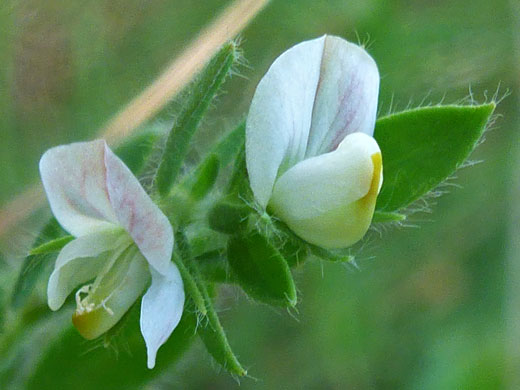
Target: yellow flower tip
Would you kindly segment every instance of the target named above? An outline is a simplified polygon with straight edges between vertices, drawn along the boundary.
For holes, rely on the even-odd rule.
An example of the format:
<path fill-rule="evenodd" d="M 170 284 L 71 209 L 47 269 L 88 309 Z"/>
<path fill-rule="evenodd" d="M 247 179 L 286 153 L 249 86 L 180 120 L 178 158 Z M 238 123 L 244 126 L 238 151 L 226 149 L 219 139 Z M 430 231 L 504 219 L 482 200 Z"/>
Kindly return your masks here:
<path fill-rule="evenodd" d="M 369 190 L 365 196 L 359 200 L 360 203 L 364 203 L 364 207 L 375 207 L 375 201 L 378 195 L 382 182 L 382 157 L 381 152 L 377 152 L 372 155 L 371 158 L 373 165 L 373 172 L 371 184 Z M 373 209 L 372 212 L 373 215 Z"/>
<path fill-rule="evenodd" d="M 105 317 L 111 315 L 103 308 L 98 308 L 88 312 L 79 313 L 77 310 L 72 317 L 72 321 L 74 326 L 83 338 L 90 340 L 94 339 L 106 332 L 109 328 L 102 325 L 107 322 L 104 321 Z"/>
<path fill-rule="evenodd" d="M 382 181 L 382 157 L 380 152 L 375 152 L 370 157 L 372 164 L 370 185 L 367 192 L 359 199 L 351 203 L 342 205 L 338 208 L 332 209 L 318 216 L 306 219 L 295 220 L 286 221 L 290 228 L 299 236 L 311 243 L 329 249 L 345 248 L 354 244 L 363 238 L 370 226 L 374 213 L 377 196 L 379 192 Z"/>

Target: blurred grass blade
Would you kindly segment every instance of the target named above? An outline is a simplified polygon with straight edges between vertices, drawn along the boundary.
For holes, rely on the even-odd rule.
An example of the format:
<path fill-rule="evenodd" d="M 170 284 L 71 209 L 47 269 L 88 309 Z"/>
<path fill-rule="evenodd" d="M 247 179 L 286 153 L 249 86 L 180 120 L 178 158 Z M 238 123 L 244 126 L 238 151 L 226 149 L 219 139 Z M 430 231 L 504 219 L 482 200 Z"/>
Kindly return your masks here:
<path fill-rule="evenodd" d="M 198 128 L 199 124 L 216 94 L 230 72 L 233 64 L 237 58 L 237 49 L 235 43 L 230 42 L 222 48 L 203 71 L 199 77 L 189 89 L 190 93 L 186 103 L 169 134 L 164 148 L 162 157 L 156 175 L 156 187 L 160 196 L 167 196 L 179 173 L 189 148 L 192 137 Z"/>
<path fill-rule="evenodd" d="M 52 252 L 43 251 L 43 253 L 31 254 L 25 258 L 13 291 L 11 299 L 12 306 L 18 308 L 22 306 L 30 295 L 44 271 L 54 260 L 57 255 L 56 249 Z M 34 242 L 36 249 L 41 248 L 41 245 L 45 246 L 45 242 L 49 240 L 60 240 L 59 236 L 64 236 L 66 233 L 59 225 L 56 219 L 52 218 L 44 227 Z M 63 242 L 59 243 L 64 245 Z"/>
<path fill-rule="evenodd" d="M 376 211 L 391 212 L 402 209 L 432 190 L 456 171 L 468 157 L 477 145 L 495 108 L 495 103 L 477 106 L 437 106 L 414 109 L 394 114 L 381 118 L 377 121 L 374 136 L 381 148 L 383 159 L 383 184 L 377 202 Z"/>
<path fill-rule="evenodd" d="M 230 266 L 240 285 L 249 296 L 267 304 L 292 307 L 296 305 L 297 299 L 296 288 L 287 262 L 277 249 L 256 231 L 245 234 L 239 234 L 229 239 L 228 247 L 228 259 Z"/>

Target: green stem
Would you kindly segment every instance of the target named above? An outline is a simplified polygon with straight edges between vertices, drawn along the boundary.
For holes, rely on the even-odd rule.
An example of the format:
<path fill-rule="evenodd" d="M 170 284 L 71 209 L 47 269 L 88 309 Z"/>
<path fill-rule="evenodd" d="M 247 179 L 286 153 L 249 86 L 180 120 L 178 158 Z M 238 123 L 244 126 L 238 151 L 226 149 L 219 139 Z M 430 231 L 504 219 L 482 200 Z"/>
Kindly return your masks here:
<path fill-rule="evenodd" d="M 186 291 L 193 301 L 197 310 L 205 316 L 207 315 L 207 310 L 204 298 L 202 293 L 199 288 L 199 284 L 192 275 L 184 263 L 181 257 L 176 253 L 174 253 L 173 256 L 174 261 L 177 266 L 182 277 L 184 283 L 184 287 Z"/>

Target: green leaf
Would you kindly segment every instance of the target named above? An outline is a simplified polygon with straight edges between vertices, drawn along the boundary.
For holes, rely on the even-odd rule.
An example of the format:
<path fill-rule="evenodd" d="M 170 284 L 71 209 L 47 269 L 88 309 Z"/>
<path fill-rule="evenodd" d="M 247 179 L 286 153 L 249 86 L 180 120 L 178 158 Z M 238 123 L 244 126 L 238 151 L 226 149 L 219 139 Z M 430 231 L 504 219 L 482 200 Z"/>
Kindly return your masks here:
<path fill-rule="evenodd" d="M 287 262 L 277 249 L 270 244 L 260 233 L 254 231 L 247 234 L 238 234 L 230 239 L 228 245 L 228 260 L 231 268 L 241 286 L 248 295 L 255 299 L 269 304 L 281 306 L 295 306 L 297 299 L 296 288 Z"/>
<path fill-rule="evenodd" d="M 455 172 L 468 157 L 477 145 L 495 108 L 495 103 L 477 106 L 441 106 L 420 108 L 406 111 L 381 118 L 377 121 L 374 136 L 381 148 L 383 160 L 383 184 L 376 206 L 377 211 L 390 212 L 400 210 L 429 192 Z"/>
<path fill-rule="evenodd" d="M 48 390 L 64 389 L 87 390 L 97 389 L 110 390 L 124 390 L 143 389 L 150 380 L 159 376 L 171 367 L 172 363 L 178 360 L 186 350 L 195 335 L 196 319 L 193 314 L 185 311 L 180 322 L 165 344 L 159 349 L 155 368 L 151 370 L 146 367 L 146 347 L 139 328 L 139 310 L 135 310 L 132 314 L 117 341 L 114 340 L 104 348 L 102 338 L 92 341 L 87 341 L 81 337 L 75 329 L 70 327 L 52 342 L 51 346 L 47 349 L 37 351 L 42 356 L 29 380 L 26 389 L 31 390 Z"/>
<path fill-rule="evenodd" d="M 191 138 L 198 128 L 200 123 L 212 100 L 230 72 L 232 66 L 237 57 L 236 45 L 233 42 L 223 45 L 223 47 L 209 63 L 193 86 L 188 101 L 169 134 L 165 146 L 160 164 L 156 174 L 155 181 L 158 192 L 162 197 L 167 196 L 180 171 L 181 167 L 190 145 Z"/>
<path fill-rule="evenodd" d="M 234 196 L 240 200 L 250 195 L 250 186 L 248 180 L 245 151 L 245 146 L 243 146 L 239 152 L 235 160 L 232 173 L 231 178 L 228 185 L 227 194 Z"/>
<path fill-rule="evenodd" d="M 25 258 L 12 294 L 11 300 L 12 306 L 18 308 L 22 306 L 30 295 L 46 268 L 55 260 L 57 252 L 46 252 L 38 254 L 31 254 Z M 44 227 L 33 244 L 36 248 L 45 243 L 46 241 L 59 239 L 59 237 L 67 234 L 59 225 L 57 221 L 53 218 Z"/>
<path fill-rule="evenodd" d="M 39 255 L 57 252 L 61 250 L 65 245 L 74 239 L 74 236 L 69 235 L 62 237 L 49 241 L 30 250 L 29 255 Z"/>
<path fill-rule="evenodd" d="M 208 165 L 208 160 L 214 157 L 218 158 L 219 164 L 221 170 L 227 167 L 233 160 L 244 145 L 245 139 L 245 121 L 242 121 L 239 125 L 221 138 L 202 161 L 195 170 L 186 175 L 182 183 L 184 188 L 188 188 L 192 187 L 200 174 L 200 172 L 207 163 Z"/>
<path fill-rule="evenodd" d="M 375 211 L 373 217 L 372 222 L 375 223 L 396 222 L 402 221 L 406 219 L 406 215 L 398 213 L 392 212 Z"/>
<path fill-rule="evenodd" d="M 193 199 L 199 201 L 203 199 L 212 189 L 217 179 L 219 171 L 220 165 L 219 159 L 216 155 L 212 154 L 205 160 L 198 171 L 195 182 L 191 188 L 190 194 Z"/>
<path fill-rule="evenodd" d="M 244 223 L 251 211 L 249 207 L 243 203 L 229 202 L 224 200 L 219 202 L 212 208 L 208 214 L 208 218 L 209 226 L 214 230 L 222 233 L 231 234 L 236 234 Z"/>

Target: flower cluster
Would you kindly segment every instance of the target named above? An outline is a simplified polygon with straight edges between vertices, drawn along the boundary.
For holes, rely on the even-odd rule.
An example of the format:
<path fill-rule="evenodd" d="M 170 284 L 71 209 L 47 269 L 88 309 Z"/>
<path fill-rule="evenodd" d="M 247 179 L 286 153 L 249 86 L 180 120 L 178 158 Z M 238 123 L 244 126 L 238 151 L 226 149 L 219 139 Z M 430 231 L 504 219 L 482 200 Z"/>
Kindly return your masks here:
<path fill-rule="evenodd" d="M 372 58 L 360 47 L 336 37 L 325 36 L 293 46 L 277 59 L 257 87 L 247 120 L 246 137 L 246 159 L 251 188 L 259 206 L 283 221 L 302 239 L 325 248 L 347 248 L 362 238 L 370 225 L 378 193 L 382 183 L 382 162 L 380 149 L 372 136 L 375 122 L 379 82 L 378 70 Z M 142 294 L 140 327 L 147 347 L 149 368 L 154 367 L 157 351 L 178 324 L 182 315 L 185 299 L 182 279 L 172 259 L 175 235 L 168 219 L 145 191 L 132 173 L 102 140 L 55 147 L 46 152 L 40 162 L 41 177 L 53 213 L 60 225 L 76 238 L 61 249 L 48 284 L 48 306 L 57 311 L 76 288 L 76 308 L 73 318 L 74 325 L 86 339 L 96 338 L 116 324 Z"/>

